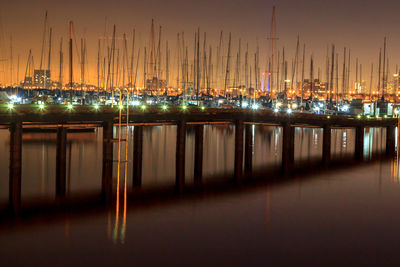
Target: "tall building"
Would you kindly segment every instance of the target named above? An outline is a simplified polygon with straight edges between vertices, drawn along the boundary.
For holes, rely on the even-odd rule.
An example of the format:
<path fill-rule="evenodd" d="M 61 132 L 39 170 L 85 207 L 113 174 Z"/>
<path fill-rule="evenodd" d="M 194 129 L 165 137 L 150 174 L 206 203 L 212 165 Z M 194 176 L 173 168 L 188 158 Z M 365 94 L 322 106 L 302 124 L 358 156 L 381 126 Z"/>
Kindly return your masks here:
<path fill-rule="evenodd" d="M 51 86 L 50 85 L 50 70 L 34 70 L 34 82 L 35 86 L 43 87 L 43 88 Z"/>

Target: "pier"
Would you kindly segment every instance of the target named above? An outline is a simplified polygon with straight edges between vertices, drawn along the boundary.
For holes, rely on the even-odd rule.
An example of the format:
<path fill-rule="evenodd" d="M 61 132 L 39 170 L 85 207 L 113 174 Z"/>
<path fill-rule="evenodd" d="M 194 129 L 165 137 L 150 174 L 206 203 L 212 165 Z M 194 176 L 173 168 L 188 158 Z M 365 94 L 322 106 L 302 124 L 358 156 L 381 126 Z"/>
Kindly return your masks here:
<path fill-rule="evenodd" d="M 132 162 L 133 174 L 131 178 L 133 182 L 132 193 L 140 189 L 143 179 L 142 175 L 143 147 L 143 126 L 176 125 L 177 129 L 176 142 L 175 190 L 178 194 L 185 189 L 185 160 L 187 156 L 185 149 L 186 131 L 188 127 L 194 127 L 195 131 L 194 162 L 194 174 L 195 185 L 201 185 L 203 177 L 203 153 L 204 125 L 221 124 L 231 124 L 235 126 L 234 143 L 234 173 L 232 179 L 235 183 L 241 183 L 253 174 L 252 166 L 253 158 L 253 142 L 251 132 L 252 125 L 264 125 L 282 127 L 282 157 L 281 174 L 286 177 L 294 171 L 295 127 L 310 127 L 323 129 L 322 157 L 320 163 L 323 168 L 328 168 L 331 164 L 331 134 L 334 128 L 355 128 L 355 152 L 353 156 L 353 161 L 363 161 L 364 135 L 365 128 L 372 127 L 386 128 L 386 138 L 385 155 L 389 157 L 393 156 L 395 152 L 395 132 L 398 121 L 393 118 L 368 118 L 318 115 L 302 113 L 286 114 L 262 110 L 258 111 L 229 109 L 203 109 L 195 107 L 191 107 L 184 110 L 179 106 L 170 108 L 166 111 L 154 106 L 145 111 L 135 107 L 129 110 L 129 120 L 127 121 L 126 110 L 122 111 L 121 126 L 134 126 L 133 147 L 133 154 L 127 157 Z M 113 134 L 113 127 L 119 125 L 119 113 L 116 108 L 106 107 L 96 111 L 89 107 L 80 106 L 70 111 L 61 106 L 49 106 L 40 111 L 30 106 L 22 106 L 12 112 L 0 111 L 0 126 L 9 129 L 10 135 L 9 194 L 9 209 L 18 214 L 21 204 L 21 191 L 22 133 L 24 129 L 30 127 L 56 129 L 56 198 L 60 204 L 66 199 L 66 160 L 68 131 L 77 128 L 99 127 L 103 128 L 102 175 L 102 192 L 101 197 L 106 203 L 113 199 L 113 166 L 114 162 L 113 147 L 118 141 Z"/>

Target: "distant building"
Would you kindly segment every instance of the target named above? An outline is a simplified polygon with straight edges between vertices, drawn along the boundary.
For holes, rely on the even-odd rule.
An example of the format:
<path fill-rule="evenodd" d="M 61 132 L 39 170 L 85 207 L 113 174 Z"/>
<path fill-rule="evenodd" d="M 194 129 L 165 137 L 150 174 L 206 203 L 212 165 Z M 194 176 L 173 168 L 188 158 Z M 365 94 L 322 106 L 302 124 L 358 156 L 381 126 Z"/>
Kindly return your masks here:
<path fill-rule="evenodd" d="M 34 85 L 37 86 L 44 88 L 45 87 L 49 87 L 50 83 L 50 70 L 34 70 Z"/>

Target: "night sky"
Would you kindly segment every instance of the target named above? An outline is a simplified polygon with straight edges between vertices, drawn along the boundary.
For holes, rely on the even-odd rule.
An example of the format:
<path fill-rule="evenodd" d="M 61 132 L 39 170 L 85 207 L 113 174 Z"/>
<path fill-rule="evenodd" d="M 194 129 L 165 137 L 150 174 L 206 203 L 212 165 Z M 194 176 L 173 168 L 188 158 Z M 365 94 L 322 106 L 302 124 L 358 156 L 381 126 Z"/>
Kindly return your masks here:
<path fill-rule="evenodd" d="M 25 67 L 28 50 L 32 47 L 36 66 L 40 56 L 44 14 L 47 9 L 49 13 L 49 24 L 53 29 L 53 60 L 55 75 L 58 62 L 58 49 L 61 37 L 68 38 L 68 21 L 73 19 L 77 38 L 86 37 L 89 51 L 88 60 L 90 78 L 95 77 L 96 69 L 97 41 L 99 37 L 104 35 L 105 18 L 107 17 L 107 33 L 111 35 L 113 23 L 117 25 L 117 35 L 121 36 L 125 31 L 131 37 L 132 28 L 137 30 L 137 47 L 149 42 L 151 19 L 154 18 L 157 29 L 160 24 L 163 28 L 163 40 L 169 39 L 169 45 L 173 49 L 176 43 L 176 33 L 184 31 L 189 45 L 192 46 L 195 30 L 199 27 L 202 32 L 206 30 L 209 43 L 216 49 L 220 31 L 223 30 L 226 44 L 228 31 L 232 33 L 235 52 L 239 37 L 244 45 L 248 41 L 250 49 L 254 52 L 257 40 L 261 50 L 261 68 L 266 57 L 269 45 L 266 37 L 269 36 L 272 6 L 276 5 L 276 13 L 278 48 L 285 46 L 289 61 L 294 55 L 297 35 L 299 34 L 301 43 L 305 43 L 307 47 L 307 58 L 313 52 L 317 65 L 324 69 L 326 51 L 327 45 L 334 43 L 342 56 L 344 46 L 351 48 L 353 63 L 357 56 L 365 67 L 366 77 L 372 61 L 377 64 L 379 48 L 383 46 L 383 36 L 388 36 L 388 50 L 391 64 L 390 71 L 394 72 L 396 64 L 399 60 L 400 54 L 396 49 L 400 44 L 398 24 L 400 25 L 400 1 L 344 0 L 304 0 L 300 1 L 288 0 L 273 1 L 257 0 L 203 0 L 199 1 L 179 0 L 138 0 L 134 1 L 118 0 L 109 1 L 103 0 L 71 0 L 67 1 L 51 0 L 2 0 L 0 11 L 2 25 L 0 54 L 4 58 L 9 56 L 10 36 L 12 34 L 15 65 L 18 54 L 21 58 L 21 69 Z M 67 43 L 64 41 L 64 52 L 67 56 Z M 343 57 L 339 56 L 339 67 Z"/>

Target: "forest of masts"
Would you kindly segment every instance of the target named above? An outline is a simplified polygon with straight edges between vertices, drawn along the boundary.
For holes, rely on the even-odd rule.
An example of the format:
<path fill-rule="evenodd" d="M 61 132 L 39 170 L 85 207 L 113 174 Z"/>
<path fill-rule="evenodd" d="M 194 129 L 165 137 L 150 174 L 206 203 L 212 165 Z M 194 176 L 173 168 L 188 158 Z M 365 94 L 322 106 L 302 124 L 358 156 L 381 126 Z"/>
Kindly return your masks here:
<path fill-rule="evenodd" d="M 202 32 L 198 28 L 189 38 L 183 31 L 177 34 L 173 52 L 167 40 L 163 40 L 162 27 L 156 28 L 152 19 L 149 42 L 140 48 L 137 44 L 135 30 L 128 34 L 117 35 L 117 27 L 113 25 L 112 36 L 108 37 L 106 30 L 103 37 L 98 39 L 96 63 L 91 63 L 96 66 L 96 75 L 88 75 L 88 61 L 87 38 L 76 38 L 73 23 L 69 22 L 68 52 L 64 53 L 63 38 L 59 39 L 59 50 L 52 49 L 52 29 L 49 25 L 46 11 L 39 64 L 35 62 L 32 50 L 29 50 L 25 66 L 20 66 L 20 54 L 15 67 L 12 36 L 7 51 L 3 33 L 0 42 L 0 63 L 3 67 L 1 85 L 14 87 L 19 86 L 31 89 L 39 87 L 29 83 L 27 77 L 33 77 L 34 69 L 49 70 L 52 75 L 52 83 L 39 86 L 48 89 L 96 91 L 101 92 L 128 90 L 136 94 L 173 95 L 197 96 L 201 95 L 244 96 L 251 98 L 267 95 L 271 97 L 284 96 L 291 98 L 295 97 L 332 99 L 336 100 L 358 96 L 367 99 L 396 96 L 398 92 L 398 65 L 392 81 L 389 69 L 389 58 L 385 36 L 383 43 L 383 49 L 379 49 L 378 64 L 363 67 L 357 58 L 352 58 L 351 50 L 346 47 L 339 49 L 333 44 L 326 47 L 325 67 L 315 66 L 313 53 L 307 50 L 306 44 L 297 36 L 294 56 L 289 58 L 284 46 L 277 47 L 274 9 L 272 17 L 270 34 L 266 46 L 269 47 L 264 55 L 260 55 L 260 49 L 258 43 L 254 50 L 249 50 L 249 44 L 240 38 L 233 40 L 231 33 L 220 32 L 216 47 L 208 44 L 206 32 Z M 55 53 L 56 62 L 52 62 Z"/>

